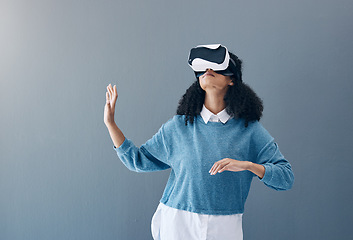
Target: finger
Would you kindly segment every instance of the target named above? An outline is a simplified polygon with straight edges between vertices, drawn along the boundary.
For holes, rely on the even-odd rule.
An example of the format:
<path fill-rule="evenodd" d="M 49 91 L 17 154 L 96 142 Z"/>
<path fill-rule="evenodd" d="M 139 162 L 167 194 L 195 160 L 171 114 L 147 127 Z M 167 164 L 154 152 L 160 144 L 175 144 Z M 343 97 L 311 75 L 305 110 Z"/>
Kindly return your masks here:
<path fill-rule="evenodd" d="M 215 164 L 214 168 L 212 169 L 211 174 L 212 175 L 216 174 L 218 168 L 220 167 L 220 163 L 216 163 L 218 164 Z"/>
<path fill-rule="evenodd" d="M 111 100 L 111 96 L 108 86 L 107 88 L 107 92 L 108 100 L 110 101 Z"/>
<path fill-rule="evenodd" d="M 217 173 L 222 167 L 223 169 L 224 164 L 219 164 L 215 170 L 214 169 L 213 175 Z"/>
<path fill-rule="evenodd" d="M 109 88 L 113 94 L 113 88 L 111 84 L 109 84 Z"/>
<path fill-rule="evenodd" d="M 221 168 L 218 172 L 220 173 L 226 170 L 228 170 L 228 166 L 229 164 L 226 165 L 222 167 L 224 168 Z"/>
<path fill-rule="evenodd" d="M 112 92 L 110 87 L 108 84 L 107 89 L 108 93 L 109 91 L 109 95 L 110 99 L 109 97 L 110 100 L 112 97 Z"/>
<path fill-rule="evenodd" d="M 117 94 L 116 87 L 115 85 L 114 88 L 110 88 L 111 99 L 111 103 L 114 108 L 116 103 L 117 98 Z"/>
<path fill-rule="evenodd" d="M 115 98 L 117 98 L 118 94 L 117 93 L 117 88 L 115 84 L 113 89 L 114 97 Z"/>
<path fill-rule="evenodd" d="M 221 159 L 223 160 L 220 160 L 214 163 L 214 164 L 211 168 L 209 172 L 211 172 L 209 173 L 213 172 L 218 165 L 218 164 L 222 164 L 220 163 L 224 162 L 225 159 Z"/>
<path fill-rule="evenodd" d="M 214 171 L 214 174 L 219 173 L 220 173 L 223 168 L 228 167 L 228 166 L 230 163 L 229 161 L 225 160 L 226 161 L 222 161 Z"/>
<path fill-rule="evenodd" d="M 107 87 L 107 89 L 110 93 L 111 91 L 111 85 L 110 83 Z"/>
<path fill-rule="evenodd" d="M 215 168 L 217 164 L 217 162 L 215 163 L 214 164 L 209 171 L 209 173 L 212 173 Z"/>
<path fill-rule="evenodd" d="M 230 162 L 226 162 L 218 171 L 220 173 L 226 170 L 228 170 L 229 166 L 230 166 Z"/>
<path fill-rule="evenodd" d="M 108 91 L 107 93 L 106 91 L 106 104 L 110 104 L 109 95 Z"/>

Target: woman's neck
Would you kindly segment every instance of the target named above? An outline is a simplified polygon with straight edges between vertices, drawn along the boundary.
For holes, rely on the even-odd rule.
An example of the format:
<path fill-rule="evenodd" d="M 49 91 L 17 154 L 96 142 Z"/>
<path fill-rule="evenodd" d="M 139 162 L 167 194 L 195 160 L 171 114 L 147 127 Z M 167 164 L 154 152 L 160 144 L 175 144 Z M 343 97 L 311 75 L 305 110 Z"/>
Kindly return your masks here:
<path fill-rule="evenodd" d="M 206 92 L 204 104 L 206 108 L 212 112 L 214 114 L 216 114 L 223 110 L 226 106 L 226 104 L 224 100 L 224 95 L 215 95 L 207 94 Z"/>

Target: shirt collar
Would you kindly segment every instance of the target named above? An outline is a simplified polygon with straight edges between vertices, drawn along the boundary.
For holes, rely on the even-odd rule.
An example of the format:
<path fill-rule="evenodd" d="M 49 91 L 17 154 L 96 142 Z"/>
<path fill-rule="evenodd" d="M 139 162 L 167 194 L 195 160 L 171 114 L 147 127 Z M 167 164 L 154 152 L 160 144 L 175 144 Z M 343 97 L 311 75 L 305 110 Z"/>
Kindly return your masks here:
<path fill-rule="evenodd" d="M 226 109 L 224 109 L 217 114 L 216 115 L 214 114 L 203 105 L 203 107 L 200 113 L 201 116 L 206 124 L 207 124 L 207 122 L 211 120 L 212 121 L 217 120 L 223 123 L 224 124 L 231 118 L 229 114 L 226 111 Z"/>

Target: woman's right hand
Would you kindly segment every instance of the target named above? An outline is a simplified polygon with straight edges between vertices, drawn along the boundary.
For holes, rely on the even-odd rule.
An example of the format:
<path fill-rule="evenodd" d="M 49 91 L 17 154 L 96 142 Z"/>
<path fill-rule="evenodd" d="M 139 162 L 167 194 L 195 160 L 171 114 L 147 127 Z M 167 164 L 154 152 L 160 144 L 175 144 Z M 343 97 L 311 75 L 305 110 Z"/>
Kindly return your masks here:
<path fill-rule="evenodd" d="M 106 102 L 104 112 L 104 123 L 107 125 L 114 123 L 114 120 L 115 106 L 118 95 L 117 92 L 116 86 L 115 84 L 113 88 L 110 83 L 107 87 L 106 98 Z"/>

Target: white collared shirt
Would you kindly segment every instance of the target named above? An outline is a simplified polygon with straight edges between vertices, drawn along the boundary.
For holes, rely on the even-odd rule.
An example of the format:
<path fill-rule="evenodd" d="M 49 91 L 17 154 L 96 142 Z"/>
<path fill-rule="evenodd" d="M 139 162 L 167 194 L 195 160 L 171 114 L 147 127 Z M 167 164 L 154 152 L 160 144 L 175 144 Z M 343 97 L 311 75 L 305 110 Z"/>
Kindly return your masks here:
<path fill-rule="evenodd" d="M 231 117 L 226 111 L 226 109 L 224 109 L 218 113 L 217 114 L 213 114 L 210 110 L 205 107 L 205 105 L 204 104 L 200 114 L 206 124 L 207 124 L 208 121 L 213 122 L 222 122 L 224 125 Z"/>
<path fill-rule="evenodd" d="M 154 240 L 179 240 L 183 239 L 194 240 L 218 239 L 229 240 L 243 240 L 242 219 L 243 214 L 221 215 L 212 215 L 200 214 L 177 209 L 168 206 L 160 202 L 152 218 L 151 225 L 151 229 Z M 231 117 L 224 109 L 217 114 L 214 114 L 203 105 L 203 107 L 200 114 L 206 124 L 208 121 L 213 122 L 222 122 L 224 125 Z"/>

